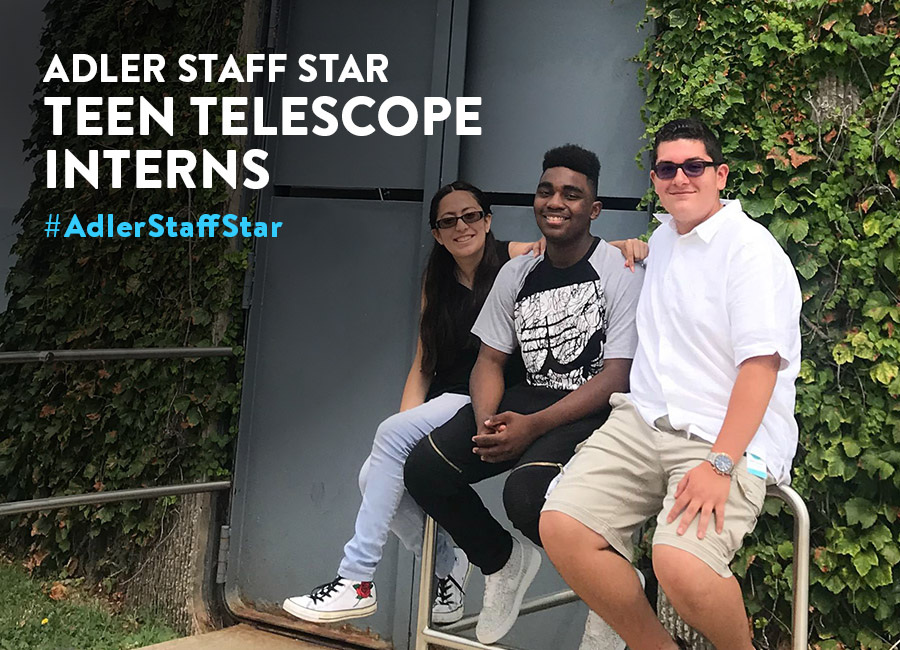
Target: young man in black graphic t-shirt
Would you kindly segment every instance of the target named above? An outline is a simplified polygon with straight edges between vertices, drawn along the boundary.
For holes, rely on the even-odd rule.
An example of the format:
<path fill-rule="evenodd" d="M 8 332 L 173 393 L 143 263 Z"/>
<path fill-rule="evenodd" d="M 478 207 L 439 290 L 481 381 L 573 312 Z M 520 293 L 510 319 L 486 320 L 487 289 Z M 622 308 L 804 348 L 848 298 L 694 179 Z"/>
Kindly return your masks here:
<path fill-rule="evenodd" d="M 495 643 L 513 625 L 524 594 L 540 563 L 539 551 L 522 546 L 489 513 L 470 484 L 512 469 L 503 493 L 505 509 L 515 527 L 539 545 L 538 522 L 547 487 L 573 455 L 576 445 L 588 437 L 606 418 L 610 394 L 628 391 L 628 375 L 636 344 L 635 312 L 643 274 L 625 269 L 620 251 L 590 234 L 590 223 L 601 211 L 596 196 L 599 166 L 596 155 L 572 144 L 547 151 L 534 201 L 535 218 L 547 242 L 546 254 L 537 258 L 518 258 L 503 266 L 472 331 L 483 342 L 469 383 L 472 403 L 418 444 L 409 455 L 405 470 L 406 488 L 427 513 L 436 519 L 486 576 L 484 607 L 475 633 L 481 643 Z M 528 380 L 507 390 L 503 380 L 503 367 L 516 348 L 520 346 Z"/>

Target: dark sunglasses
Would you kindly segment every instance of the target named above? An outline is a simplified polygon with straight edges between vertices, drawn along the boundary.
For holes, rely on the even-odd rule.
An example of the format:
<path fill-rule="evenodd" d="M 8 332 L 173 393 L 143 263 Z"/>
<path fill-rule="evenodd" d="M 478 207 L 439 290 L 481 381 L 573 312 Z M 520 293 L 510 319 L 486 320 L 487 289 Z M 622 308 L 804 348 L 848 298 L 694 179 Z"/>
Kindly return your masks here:
<path fill-rule="evenodd" d="M 464 223 L 469 224 L 475 223 L 484 218 L 485 214 L 483 211 L 474 211 L 472 212 L 468 212 L 459 216 L 445 217 L 436 220 L 435 224 L 438 229 L 449 229 L 455 227 L 458 220 L 462 219 Z"/>
<path fill-rule="evenodd" d="M 656 164 L 652 168 L 658 178 L 664 180 L 672 180 L 676 175 L 680 168 L 688 178 L 695 178 L 701 176 L 705 171 L 707 167 L 715 167 L 724 163 L 700 160 L 690 160 L 680 164 L 676 164 L 671 162 L 661 162 Z"/>

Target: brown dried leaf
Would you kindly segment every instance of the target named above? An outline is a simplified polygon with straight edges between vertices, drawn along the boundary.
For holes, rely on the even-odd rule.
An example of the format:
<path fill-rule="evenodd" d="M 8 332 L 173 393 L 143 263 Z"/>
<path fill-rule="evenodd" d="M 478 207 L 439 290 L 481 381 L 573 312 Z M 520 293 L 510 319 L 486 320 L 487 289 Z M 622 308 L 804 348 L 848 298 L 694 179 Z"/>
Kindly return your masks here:
<path fill-rule="evenodd" d="M 23 562 L 23 566 L 30 572 L 35 568 L 40 566 L 49 554 L 49 552 L 44 550 L 40 550 L 35 552 Z"/>
<path fill-rule="evenodd" d="M 85 416 L 91 421 L 95 422 L 100 419 L 101 415 L 101 414 L 96 412 L 94 413 L 90 413 Z"/>
<path fill-rule="evenodd" d="M 39 418 L 46 418 L 56 413 L 56 407 L 49 405 L 44 405 L 41 410 L 39 414 Z"/>
<path fill-rule="evenodd" d="M 767 160 L 774 160 L 783 164 L 781 165 L 787 166 L 790 164 L 787 158 L 782 155 L 773 147 L 768 153 L 766 157 Z"/>
<path fill-rule="evenodd" d="M 874 202 L 875 198 L 874 196 L 868 196 L 863 200 L 857 203 L 857 209 L 861 211 L 865 215 L 869 210 Z"/>
<path fill-rule="evenodd" d="M 894 188 L 900 189 L 900 176 L 898 176 L 897 172 L 889 168 L 888 174 L 891 184 Z"/>
<path fill-rule="evenodd" d="M 50 598 L 55 601 L 59 601 L 63 600 L 67 598 L 67 587 L 59 582 L 55 582 L 52 586 L 49 593 Z"/>
<path fill-rule="evenodd" d="M 789 130 L 777 136 L 786 142 L 791 145 L 795 144 L 796 137 L 793 131 Z"/>
<path fill-rule="evenodd" d="M 110 373 L 104 369 L 101 368 L 98 372 L 98 374 L 99 378 L 104 379 L 110 377 Z"/>
<path fill-rule="evenodd" d="M 822 24 L 822 28 L 827 31 L 831 31 L 831 30 L 834 26 L 836 24 L 837 20 L 831 20 Z"/>
<path fill-rule="evenodd" d="M 806 155 L 798 153 L 792 146 L 788 151 L 790 158 L 790 163 L 792 167 L 796 168 L 805 163 L 816 158 L 816 155 Z"/>
<path fill-rule="evenodd" d="M 867 1 L 859 11 L 858 15 L 864 15 L 868 16 L 874 9 L 873 5 Z"/>
<path fill-rule="evenodd" d="M 836 137 L 837 133 L 836 129 L 832 128 L 823 138 L 826 143 L 829 143 Z"/>

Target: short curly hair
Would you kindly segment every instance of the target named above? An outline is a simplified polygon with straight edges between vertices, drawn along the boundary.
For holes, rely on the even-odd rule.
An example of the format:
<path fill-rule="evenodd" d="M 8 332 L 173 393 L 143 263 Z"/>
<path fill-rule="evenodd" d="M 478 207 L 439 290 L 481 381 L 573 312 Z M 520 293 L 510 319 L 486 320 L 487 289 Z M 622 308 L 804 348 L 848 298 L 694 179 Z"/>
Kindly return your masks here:
<path fill-rule="evenodd" d="M 671 121 L 662 126 L 656 133 L 651 154 L 651 167 L 656 164 L 658 147 L 665 142 L 684 139 L 701 141 L 704 145 L 707 153 L 714 162 L 720 164 L 724 162 L 720 143 L 713 131 L 703 122 L 696 118 L 680 118 Z"/>
<path fill-rule="evenodd" d="M 575 144 L 568 144 L 551 149 L 544 154 L 542 171 L 555 167 L 565 167 L 586 176 L 590 189 L 596 198 L 598 190 L 599 174 L 601 165 L 596 154 Z"/>

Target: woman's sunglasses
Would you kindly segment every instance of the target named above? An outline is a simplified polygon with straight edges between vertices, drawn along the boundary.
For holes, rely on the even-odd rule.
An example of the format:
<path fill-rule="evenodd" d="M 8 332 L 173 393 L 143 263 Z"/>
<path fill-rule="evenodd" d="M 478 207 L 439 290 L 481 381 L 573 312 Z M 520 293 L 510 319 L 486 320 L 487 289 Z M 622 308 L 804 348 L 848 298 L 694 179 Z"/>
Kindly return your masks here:
<path fill-rule="evenodd" d="M 680 164 L 676 164 L 671 162 L 661 162 L 656 164 L 652 168 L 658 178 L 664 180 L 671 180 L 676 176 L 678 169 L 681 169 L 687 177 L 692 178 L 700 177 L 705 171 L 707 167 L 715 167 L 723 163 L 700 160 L 690 160 Z"/>
<path fill-rule="evenodd" d="M 435 224 L 438 229 L 449 229 L 455 227 L 458 220 L 462 219 L 464 223 L 471 224 L 479 221 L 484 218 L 485 214 L 483 211 L 474 211 L 472 212 L 468 212 L 459 216 L 445 217 L 436 220 Z"/>

